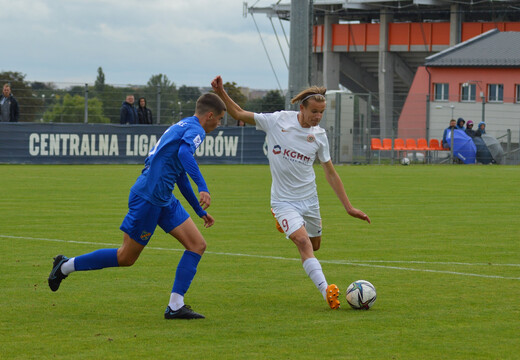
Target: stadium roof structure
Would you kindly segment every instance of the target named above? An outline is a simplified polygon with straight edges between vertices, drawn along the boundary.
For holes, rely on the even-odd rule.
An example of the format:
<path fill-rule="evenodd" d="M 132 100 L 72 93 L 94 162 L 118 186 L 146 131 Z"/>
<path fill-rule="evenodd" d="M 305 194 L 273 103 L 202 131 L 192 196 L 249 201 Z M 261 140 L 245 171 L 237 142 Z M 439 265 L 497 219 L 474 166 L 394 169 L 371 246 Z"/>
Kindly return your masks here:
<path fill-rule="evenodd" d="M 497 29 L 493 29 L 476 37 L 470 39 L 438 53 L 430 56 L 425 59 L 425 65 L 429 67 L 520 67 L 520 32 L 501 32 Z"/>
<path fill-rule="evenodd" d="M 343 21 L 379 22 L 381 10 L 391 10 L 395 21 L 436 21 L 449 19 L 451 5 L 457 5 L 464 14 L 465 21 L 518 21 L 520 14 L 520 1 L 516 0 L 313 0 L 313 11 L 316 16 L 337 15 Z M 284 3 L 278 2 L 268 7 L 252 7 L 248 9 L 247 3 L 244 3 L 244 13 L 264 13 L 269 17 L 277 17 L 283 20 L 290 20 L 290 2 Z"/>

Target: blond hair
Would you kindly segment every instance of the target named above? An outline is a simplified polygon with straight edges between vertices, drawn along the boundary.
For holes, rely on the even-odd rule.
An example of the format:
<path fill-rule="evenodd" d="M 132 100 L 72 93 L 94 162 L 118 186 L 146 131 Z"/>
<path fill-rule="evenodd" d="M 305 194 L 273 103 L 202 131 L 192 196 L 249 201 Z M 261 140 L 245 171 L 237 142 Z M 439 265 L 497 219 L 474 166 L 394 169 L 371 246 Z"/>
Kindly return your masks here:
<path fill-rule="evenodd" d="M 324 87 L 314 86 L 312 86 L 302 91 L 291 99 L 291 104 L 301 101 L 301 102 L 305 107 L 306 105 L 307 101 L 311 98 L 318 102 L 322 102 L 326 101 L 325 96 L 327 89 Z"/>

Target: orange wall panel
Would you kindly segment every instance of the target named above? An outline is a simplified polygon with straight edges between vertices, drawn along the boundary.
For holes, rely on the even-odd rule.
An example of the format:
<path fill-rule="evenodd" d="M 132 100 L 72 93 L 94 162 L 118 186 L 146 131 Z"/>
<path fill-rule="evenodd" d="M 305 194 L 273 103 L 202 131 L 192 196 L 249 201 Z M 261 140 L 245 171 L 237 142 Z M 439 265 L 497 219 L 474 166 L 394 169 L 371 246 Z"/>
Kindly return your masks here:
<path fill-rule="evenodd" d="M 361 46 L 365 47 L 366 45 L 366 37 L 365 39 L 366 32 L 366 28 L 365 24 L 349 24 L 350 35 L 349 40 L 349 46 Z"/>
<path fill-rule="evenodd" d="M 410 23 L 410 45 L 427 45 L 431 44 L 432 28 L 431 23 Z"/>
<path fill-rule="evenodd" d="M 509 23 L 504 23 L 505 25 L 505 30 L 503 31 L 516 31 L 520 32 L 520 22 L 507 22 Z"/>
<path fill-rule="evenodd" d="M 324 43 L 324 25 L 318 25 L 313 27 L 313 43 L 314 47 L 322 47 Z"/>
<path fill-rule="evenodd" d="M 366 44 L 370 46 L 379 45 L 380 28 L 380 24 L 366 24 Z"/>
<path fill-rule="evenodd" d="M 504 27 L 504 23 L 483 23 L 482 26 L 482 33 L 486 32 L 495 28 L 496 28 L 500 31 L 504 31 L 505 25 Z"/>
<path fill-rule="evenodd" d="M 448 22 L 441 22 L 439 23 L 432 23 L 432 45 L 449 45 L 450 43 L 450 23 Z"/>
<path fill-rule="evenodd" d="M 440 22 L 438 23 L 390 23 L 388 33 L 389 41 L 389 45 L 407 46 L 410 51 L 410 46 L 425 45 L 432 49 L 432 45 L 441 46 L 449 46 L 450 40 L 450 22 Z M 345 47 L 348 52 L 351 46 L 361 47 L 379 45 L 380 24 L 332 24 L 332 40 L 333 46 L 340 46 Z M 520 22 L 478 23 L 466 23 L 462 23 L 462 29 L 461 40 L 465 41 L 497 27 L 500 31 L 520 31 Z M 323 25 L 315 26 L 314 45 L 316 47 L 323 46 L 324 38 L 324 29 Z"/>
<path fill-rule="evenodd" d="M 482 24 L 480 23 L 463 23 L 462 25 L 462 29 L 461 40 L 464 41 L 479 35 L 482 33 Z"/>
<path fill-rule="evenodd" d="M 389 45 L 409 45 L 410 29 L 410 23 L 389 23 Z"/>
<path fill-rule="evenodd" d="M 332 40 L 333 46 L 347 46 L 348 42 L 349 34 L 349 29 L 347 25 L 341 24 L 333 24 L 332 27 Z"/>

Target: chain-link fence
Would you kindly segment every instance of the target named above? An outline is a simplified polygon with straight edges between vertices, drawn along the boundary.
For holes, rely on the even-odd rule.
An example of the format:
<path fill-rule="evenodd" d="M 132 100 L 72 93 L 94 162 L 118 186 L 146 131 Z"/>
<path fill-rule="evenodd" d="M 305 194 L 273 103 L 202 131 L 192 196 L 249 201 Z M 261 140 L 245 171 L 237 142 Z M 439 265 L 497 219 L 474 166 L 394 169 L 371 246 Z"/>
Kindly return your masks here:
<path fill-rule="evenodd" d="M 445 101 L 430 100 L 428 94 L 393 94 L 392 108 L 381 113 L 379 93 L 355 94 L 343 91 L 328 91 L 327 96 L 328 106 L 320 125 L 326 129 L 331 147 L 331 154 L 335 163 L 393 163 L 407 156 L 413 161 L 429 163 L 450 161 L 452 154 L 443 150 L 424 150 L 398 149 L 395 139 L 413 139 L 416 143 L 420 139 L 425 139 L 429 147 L 432 139 L 440 142 L 451 119 L 463 118 L 474 122 L 476 130 L 480 122 L 485 122 L 487 134 L 497 139 L 503 147 L 507 164 L 520 164 L 519 140 L 520 136 L 520 104 L 514 99 L 504 99 L 500 102 L 487 102 L 485 98 L 469 102 Z M 209 87 L 188 87 L 137 85 L 103 85 L 44 83 L 35 82 L 11 84 L 12 93 L 19 103 L 20 111 L 20 122 L 65 123 L 120 123 L 120 109 L 127 95 L 134 95 L 136 108 L 140 98 L 144 97 L 148 108 L 152 111 L 154 124 L 170 124 L 194 113 L 196 100 L 203 92 L 210 91 Z M 265 103 L 254 102 L 268 92 L 255 92 L 256 99 L 248 99 L 245 109 L 258 112 L 262 109 L 276 110 L 279 104 L 269 104 L 270 98 L 264 96 Z M 375 150 L 372 145 L 373 139 L 390 139 L 391 149 Z M 226 115 L 223 126 L 236 126 L 237 122 Z M 383 120 L 380 113 L 389 114 Z"/>

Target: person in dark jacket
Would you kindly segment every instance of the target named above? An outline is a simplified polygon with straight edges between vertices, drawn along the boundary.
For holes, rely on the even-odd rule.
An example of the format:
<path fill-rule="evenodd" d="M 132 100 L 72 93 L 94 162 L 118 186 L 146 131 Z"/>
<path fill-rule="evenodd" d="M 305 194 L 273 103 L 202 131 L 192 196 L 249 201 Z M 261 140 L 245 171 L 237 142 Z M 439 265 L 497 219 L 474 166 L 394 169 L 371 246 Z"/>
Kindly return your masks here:
<path fill-rule="evenodd" d="M 465 130 L 464 128 L 465 120 L 462 118 L 458 118 L 457 123 L 457 124 L 456 128 L 464 131 Z"/>
<path fill-rule="evenodd" d="M 138 116 L 137 111 L 134 106 L 135 99 L 133 95 L 127 95 L 125 100 L 122 105 L 120 112 L 120 123 L 123 124 L 137 124 L 138 120 Z"/>
<path fill-rule="evenodd" d="M 473 130 L 473 121 L 469 120 L 468 120 L 465 131 L 466 134 L 472 138 L 476 136 L 476 132 L 477 131 Z"/>
<path fill-rule="evenodd" d="M 450 143 L 448 143 L 447 138 L 448 133 L 450 133 L 452 129 L 456 129 L 456 123 L 455 119 L 451 119 L 449 125 L 450 126 L 446 128 L 443 133 L 442 143 L 442 147 L 445 149 L 450 149 Z"/>
<path fill-rule="evenodd" d="M 475 136 L 480 137 L 481 137 L 481 135 L 486 133 L 485 129 L 486 125 L 485 122 L 480 122 L 478 126 L 478 128 L 476 132 Z"/>
<path fill-rule="evenodd" d="M 138 123 L 141 124 L 153 124 L 152 111 L 148 108 L 146 106 L 146 98 L 144 97 L 139 98 L 139 99 L 137 111 L 138 115 Z"/>
<path fill-rule="evenodd" d="M 19 118 L 19 106 L 17 101 L 12 94 L 10 85 L 7 82 L 3 87 L 2 95 L 0 95 L 0 121 L 5 122 L 18 122 Z"/>

